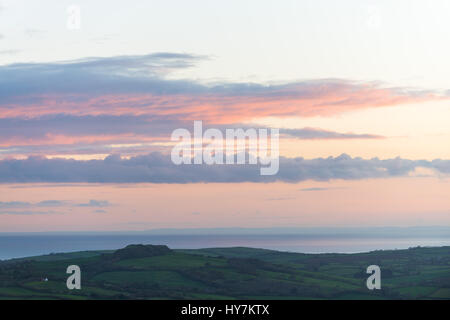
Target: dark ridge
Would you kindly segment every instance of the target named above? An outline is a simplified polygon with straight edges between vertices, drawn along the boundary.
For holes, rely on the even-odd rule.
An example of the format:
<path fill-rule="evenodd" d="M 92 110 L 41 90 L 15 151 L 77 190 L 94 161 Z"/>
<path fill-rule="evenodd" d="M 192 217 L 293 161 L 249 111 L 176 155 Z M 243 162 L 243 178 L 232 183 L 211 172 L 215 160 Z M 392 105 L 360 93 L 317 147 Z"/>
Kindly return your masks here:
<path fill-rule="evenodd" d="M 111 254 L 107 254 L 103 256 L 105 259 L 120 260 L 140 258 L 144 258 L 169 254 L 173 251 L 165 245 L 151 245 L 133 244 L 125 247 L 125 248 L 117 250 Z"/>

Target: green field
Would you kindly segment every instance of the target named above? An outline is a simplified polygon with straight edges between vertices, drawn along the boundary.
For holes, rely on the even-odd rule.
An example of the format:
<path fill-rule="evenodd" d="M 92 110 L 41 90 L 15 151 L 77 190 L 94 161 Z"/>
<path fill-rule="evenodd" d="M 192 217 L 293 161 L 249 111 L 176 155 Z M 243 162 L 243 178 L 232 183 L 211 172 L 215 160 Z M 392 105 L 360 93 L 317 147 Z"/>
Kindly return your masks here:
<path fill-rule="evenodd" d="M 64 253 L 19 259 L 0 261 L 0 299 L 450 299 L 450 247 L 420 248 L 352 254 L 301 254 L 249 248 L 222 248 L 191 250 L 171 250 L 165 246 L 133 245 L 116 251 L 88 251 L 72 253 Z M 381 267 L 382 290 L 367 290 L 365 269 L 372 263 Z M 66 286 L 66 268 L 70 265 L 79 265 L 82 273 L 82 290 L 68 290 Z"/>

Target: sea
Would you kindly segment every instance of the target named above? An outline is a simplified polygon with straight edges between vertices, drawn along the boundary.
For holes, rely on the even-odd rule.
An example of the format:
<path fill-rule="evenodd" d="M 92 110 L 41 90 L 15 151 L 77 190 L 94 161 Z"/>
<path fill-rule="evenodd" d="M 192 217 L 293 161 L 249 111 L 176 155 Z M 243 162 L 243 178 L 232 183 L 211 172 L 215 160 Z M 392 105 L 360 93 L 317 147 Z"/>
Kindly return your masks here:
<path fill-rule="evenodd" d="M 222 247 L 244 247 L 261 248 L 282 251 L 305 253 L 354 253 L 380 250 L 405 249 L 418 246 L 425 247 L 450 246 L 450 232 L 389 232 L 306 232 L 278 232 L 273 230 L 269 232 L 255 231 L 248 233 L 244 231 L 227 233 L 223 231 L 215 233 L 190 234 L 185 232 L 177 232 L 150 234 L 145 232 L 137 233 L 35 233 L 31 234 L 23 233 L 0 233 L 0 260 L 27 257 L 55 253 L 94 250 L 112 250 L 122 248 L 130 244 L 143 244 L 166 245 L 173 249 L 192 249 Z"/>

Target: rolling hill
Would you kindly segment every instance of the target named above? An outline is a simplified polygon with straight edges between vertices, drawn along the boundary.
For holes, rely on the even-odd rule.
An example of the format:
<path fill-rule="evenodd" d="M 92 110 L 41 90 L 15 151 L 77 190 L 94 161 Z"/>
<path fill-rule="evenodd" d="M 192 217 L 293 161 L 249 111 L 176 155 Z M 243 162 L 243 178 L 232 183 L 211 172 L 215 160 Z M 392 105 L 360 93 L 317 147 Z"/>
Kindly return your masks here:
<path fill-rule="evenodd" d="M 0 261 L 0 299 L 450 299 L 450 247 L 412 248 L 405 250 L 379 251 L 354 254 L 302 254 L 241 247 L 188 250 L 172 250 L 165 246 L 141 245 L 131 245 L 115 251 L 91 251 L 64 253 Z M 366 286 L 366 267 L 373 264 L 381 267 L 382 290 L 368 290 Z M 66 286 L 67 277 L 66 270 L 69 265 L 79 265 L 82 273 L 82 290 L 68 290 Z"/>

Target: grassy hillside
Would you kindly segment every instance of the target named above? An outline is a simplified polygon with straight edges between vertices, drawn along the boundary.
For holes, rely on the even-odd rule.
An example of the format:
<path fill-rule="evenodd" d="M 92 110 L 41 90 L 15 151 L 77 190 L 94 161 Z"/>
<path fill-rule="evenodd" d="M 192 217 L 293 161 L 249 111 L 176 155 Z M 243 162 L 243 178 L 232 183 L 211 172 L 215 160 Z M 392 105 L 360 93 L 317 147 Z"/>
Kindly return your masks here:
<path fill-rule="evenodd" d="M 384 251 L 356 254 L 300 254 L 248 248 L 222 248 L 191 250 L 171 250 L 164 246 L 152 246 L 134 245 L 115 251 L 90 251 L 62 254 L 55 254 L 0 262 L 0 299 L 450 299 L 450 247 L 428 248 L 414 248 L 406 250 Z M 368 291 L 365 283 L 368 276 L 365 271 L 370 264 L 380 265 L 382 272 L 382 290 Z M 79 265 L 82 271 L 82 289 L 70 291 L 66 287 L 66 267 L 73 264 Z"/>

